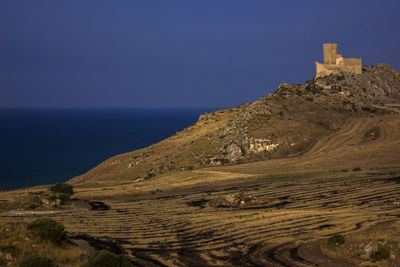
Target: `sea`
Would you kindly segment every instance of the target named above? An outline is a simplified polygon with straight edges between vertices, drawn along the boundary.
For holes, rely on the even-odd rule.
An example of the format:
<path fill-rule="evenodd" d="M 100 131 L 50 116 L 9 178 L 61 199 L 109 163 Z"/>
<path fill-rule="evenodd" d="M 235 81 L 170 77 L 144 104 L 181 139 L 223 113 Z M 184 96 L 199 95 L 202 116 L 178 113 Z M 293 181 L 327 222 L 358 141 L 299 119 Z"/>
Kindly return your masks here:
<path fill-rule="evenodd" d="M 142 148 L 160 141 L 189 126 L 197 120 L 200 114 L 210 112 L 217 108 L 182 108 L 180 109 L 0 109 L 0 191 L 9 190 L 66 181 L 71 178 L 84 173 L 112 156 Z"/>

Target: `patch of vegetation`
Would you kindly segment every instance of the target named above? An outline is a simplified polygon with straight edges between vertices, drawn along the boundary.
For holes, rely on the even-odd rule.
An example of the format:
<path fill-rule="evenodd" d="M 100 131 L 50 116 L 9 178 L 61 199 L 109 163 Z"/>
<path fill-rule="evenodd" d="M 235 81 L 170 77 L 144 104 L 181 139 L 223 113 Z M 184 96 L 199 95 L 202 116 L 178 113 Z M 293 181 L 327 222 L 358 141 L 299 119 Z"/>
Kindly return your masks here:
<path fill-rule="evenodd" d="M 7 245 L 9 246 L 0 246 L 0 251 L 5 254 L 6 253 L 8 253 L 14 257 L 18 256 L 20 253 L 21 252 L 20 249 L 12 245 Z"/>
<path fill-rule="evenodd" d="M 146 179 L 149 179 L 157 175 L 156 174 L 156 173 L 152 171 L 146 171 Z"/>
<path fill-rule="evenodd" d="M 191 225 L 193 223 L 189 220 L 187 220 L 183 222 L 185 223 L 183 224 L 187 225 Z"/>
<path fill-rule="evenodd" d="M 117 255 L 106 250 L 101 250 L 92 255 L 85 264 L 82 265 L 82 267 L 105 267 L 114 266 L 125 267 L 129 267 L 133 266 L 124 255 Z"/>
<path fill-rule="evenodd" d="M 390 248 L 387 246 L 379 246 L 376 251 L 371 252 L 370 257 L 371 260 L 376 261 L 377 261 L 389 258 L 390 254 Z"/>
<path fill-rule="evenodd" d="M 353 171 L 359 171 L 363 170 L 359 167 L 356 167 L 351 170 Z"/>
<path fill-rule="evenodd" d="M 377 111 L 376 109 L 372 109 L 369 107 L 361 107 L 361 110 L 364 111 L 374 113 L 378 112 Z"/>
<path fill-rule="evenodd" d="M 40 206 L 36 203 L 32 203 L 27 207 L 30 209 L 35 209 L 39 207 Z"/>
<path fill-rule="evenodd" d="M 55 193 L 58 193 L 70 195 L 70 196 L 73 195 L 73 186 L 67 183 L 56 183 L 56 184 L 51 186 L 49 189 L 51 191 Z"/>
<path fill-rule="evenodd" d="M 50 267 L 54 266 L 53 261 L 50 259 L 46 257 L 32 256 L 27 256 L 20 262 L 19 267 Z"/>
<path fill-rule="evenodd" d="M 57 196 L 55 195 L 50 195 L 47 199 L 50 201 L 56 201 L 57 200 Z"/>
<path fill-rule="evenodd" d="M 87 260 L 87 252 L 74 245 L 72 245 L 66 242 L 62 242 L 60 246 L 56 245 L 52 242 L 47 240 L 43 240 L 40 236 L 31 230 L 27 229 L 28 224 L 20 222 L 17 223 L 0 221 L 0 266 L 69 266 L 80 266 Z M 48 261 L 37 261 L 36 257 L 47 257 L 52 261 L 52 265 L 48 265 Z"/>
<path fill-rule="evenodd" d="M 338 234 L 334 234 L 327 240 L 327 244 L 329 248 L 334 248 L 338 247 L 343 244 L 345 243 L 345 237 L 342 235 Z"/>
<path fill-rule="evenodd" d="M 302 228 L 298 230 L 297 229 L 297 234 L 299 234 L 299 235 L 307 233 L 308 232 L 304 229 Z"/>
<path fill-rule="evenodd" d="M 59 194 L 58 198 L 60 201 L 60 205 L 65 205 L 70 202 L 70 195 L 68 194 L 62 193 L 60 194 Z"/>
<path fill-rule="evenodd" d="M 27 195 L 23 197 L 16 197 L 14 200 L 10 201 L 6 201 L 0 202 L 0 210 L 4 210 L 23 209 L 35 209 L 41 206 L 42 206 L 42 202 L 38 196 Z"/>
<path fill-rule="evenodd" d="M 311 102 L 315 100 L 311 97 L 307 97 L 305 98 L 307 101 L 311 101 Z"/>
<path fill-rule="evenodd" d="M 50 193 L 47 193 L 47 200 L 53 203 L 48 203 L 48 205 L 55 207 L 63 206 L 68 204 L 69 203 L 74 192 L 73 191 L 73 186 L 69 184 L 65 183 L 58 183 L 54 185 L 52 185 L 49 189 Z"/>
<path fill-rule="evenodd" d="M 305 90 L 314 94 L 322 93 L 320 92 L 324 90 L 323 89 L 321 86 L 318 86 L 314 84 L 308 83 L 305 88 Z"/>
<path fill-rule="evenodd" d="M 56 244 L 60 244 L 62 240 L 63 241 L 65 236 L 64 227 L 62 224 L 57 222 L 52 219 L 48 218 L 40 218 L 30 223 L 29 223 L 27 228 L 39 236 L 44 240 L 48 240 L 53 242 Z"/>
<path fill-rule="evenodd" d="M 161 193 L 164 191 L 158 188 L 150 193 L 153 193 L 151 194 Z"/>

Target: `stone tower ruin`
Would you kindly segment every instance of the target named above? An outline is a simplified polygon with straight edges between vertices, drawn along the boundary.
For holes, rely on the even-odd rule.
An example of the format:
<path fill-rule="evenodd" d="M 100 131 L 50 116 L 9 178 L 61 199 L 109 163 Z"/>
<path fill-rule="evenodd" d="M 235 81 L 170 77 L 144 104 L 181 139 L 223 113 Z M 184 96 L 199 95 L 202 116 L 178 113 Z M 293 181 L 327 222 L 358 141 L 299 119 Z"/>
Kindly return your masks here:
<path fill-rule="evenodd" d="M 356 74 L 362 74 L 362 58 L 344 58 L 339 54 L 337 52 L 337 43 L 324 43 L 323 46 L 323 56 L 324 62 L 322 63 L 316 62 L 316 77 L 320 77 L 327 76 L 331 74 L 338 74 L 341 72 Z"/>

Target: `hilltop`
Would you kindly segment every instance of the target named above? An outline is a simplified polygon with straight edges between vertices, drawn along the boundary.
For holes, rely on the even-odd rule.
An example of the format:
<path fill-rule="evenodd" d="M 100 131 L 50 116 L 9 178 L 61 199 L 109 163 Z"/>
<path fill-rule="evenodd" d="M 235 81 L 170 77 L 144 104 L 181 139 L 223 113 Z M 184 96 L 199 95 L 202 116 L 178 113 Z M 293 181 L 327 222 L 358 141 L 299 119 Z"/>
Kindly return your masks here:
<path fill-rule="evenodd" d="M 275 92 L 266 95 L 251 103 L 246 103 L 233 108 L 219 110 L 200 116 L 197 122 L 167 139 L 146 148 L 112 157 L 86 173 L 71 180 L 75 184 L 105 184 L 117 182 L 129 182 L 152 178 L 158 175 L 176 171 L 191 170 L 215 166 L 227 166 L 276 159 L 289 159 L 294 160 L 305 155 L 323 138 L 339 132 L 355 121 L 364 121 L 363 126 L 370 125 L 357 134 L 361 135 L 360 144 L 367 140 L 378 139 L 383 128 L 378 126 L 380 119 L 400 112 L 400 73 L 385 63 L 375 66 L 363 66 L 361 75 L 342 73 L 312 79 L 302 84 L 280 84 Z M 386 162 L 390 165 L 390 159 Z"/>

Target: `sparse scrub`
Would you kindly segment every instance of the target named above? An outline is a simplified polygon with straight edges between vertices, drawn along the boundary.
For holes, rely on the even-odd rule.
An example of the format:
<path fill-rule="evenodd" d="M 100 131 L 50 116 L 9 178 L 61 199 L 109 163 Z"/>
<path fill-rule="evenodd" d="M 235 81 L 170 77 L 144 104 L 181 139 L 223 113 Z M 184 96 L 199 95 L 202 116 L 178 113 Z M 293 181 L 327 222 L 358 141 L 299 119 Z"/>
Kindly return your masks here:
<path fill-rule="evenodd" d="M 18 256 L 20 254 L 21 250 L 18 248 L 12 245 L 7 245 L 9 246 L 0 246 L 0 251 L 3 253 L 8 253 L 14 257 Z"/>
<path fill-rule="evenodd" d="M 32 203 L 27 207 L 30 209 L 35 209 L 39 206 L 35 203 Z"/>
<path fill-rule="evenodd" d="M 62 193 L 60 194 L 59 194 L 58 198 L 60 201 L 60 205 L 65 205 L 70 202 L 70 195 L 68 194 Z"/>
<path fill-rule="evenodd" d="M 323 253 L 330 256 L 332 258 L 341 258 L 357 266 L 364 265 L 365 261 L 375 262 L 379 261 L 379 266 L 398 266 L 398 258 L 400 254 L 400 249 L 398 246 L 398 235 L 400 228 L 400 223 L 396 221 L 380 223 L 362 231 L 350 234 L 346 234 L 345 239 L 345 243 L 333 249 L 327 245 L 321 247 Z M 364 266 L 376 266 L 376 264 L 370 263 Z"/>
<path fill-rule="evenodd" d="M 164 191 L 158 188 L 150 193 L 153 193 L 151 194 L 161 193 Z"/>
<path fill-rule="evenodd" d="M 82 267 L 107 267 L 112 266 L 125 267 L 129 267 L 133 266 L 124 255 L 117 255 L 106 250 L 101 250 L 92 255 L 85 264 L 82 265 Z"/>
<path fill-rule="evenodd" d="M 63 225 L 49 218 L 40 218 L 28 224 L 28 229 L 39 236 L 44 240 L 48 240 L 53 242 L 59 245 L 64 238 L 65 234 Z"/>
<path fill-rule="evenodd" d="M 50 267 L 54 266 L 53 261 L 50 259 L 46 257 L 32 256 L 27 256 L 20 262 L 19 267 Z"/>
<path fill-rule="evenodd" d="M 13 200 L 9 201 L 0 202 L 0 210 L 4 210 L 23 209 L 35 209 L 41 206 L 42 204 L 41 200 L 36 196 L 33 196 L 29 195 L 24 197 L 19 197 Z"/>
<path fill-rule="evenodd" d="M 55 195 L 50 195 L 47 199 L 50 201 L 56 201 L 57 200 L 57 196 Z"/>
<path fill-rule="evenodd" d="M 379 246 L 376 251 L 371 252 L 370 257 L 370 259 L 374 261 L 378 261 L 389 258 L 390 254 L 390 248 L 387 246 Z"/>
<path fill-rule="evenodd" d="M 336 248 L 345 243 L 345 237 L 342 235 L 338 234 L 334 234 L 328 239 L 327 244 L 329 248 Z"/>
<path fill-rule="evenodd" d="M 51 241 L 42 239 L 41 237 L 31 230 L 27 229 L 28 224 L 24 223 L 10 223 L 0 222 L 0 266 L 65 266 L 79 266 L 87 259 L 86 252 L 75 246 L 63 242 L 61 246 L 55 245 Z M 41 260 L 37 258 L 45 258 L 48 260 Z"/>
<path fill-rule="evenodd" d="M 359 171 L 363 170 L 359 167 L 355 167 L 355 169 L 354 167 L 352 171 Z"/>

